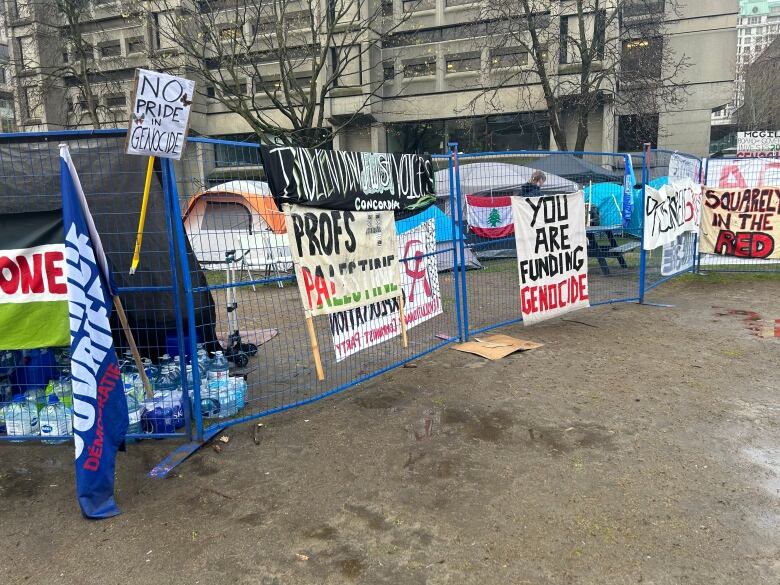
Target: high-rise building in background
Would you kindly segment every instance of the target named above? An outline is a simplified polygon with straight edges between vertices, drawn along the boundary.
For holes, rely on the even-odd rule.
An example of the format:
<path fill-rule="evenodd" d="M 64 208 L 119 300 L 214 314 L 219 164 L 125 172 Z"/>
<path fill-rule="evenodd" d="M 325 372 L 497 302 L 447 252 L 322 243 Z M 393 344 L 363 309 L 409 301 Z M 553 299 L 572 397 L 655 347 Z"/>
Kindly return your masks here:
<path fill-rule="evenodd" d="M 737 56 L 733 97 L 730 102 L 715 110 L 712 115 L 713 133 L 712 150 L 717 151 L 736 145 L 736 129 L 734 114 L 744 101 L 745 79 L 748 69 L 774 40 L 780 36 L 780 0 L 740 0 L 740 10 L 737 25 Z M 760 130 L 775 130 L 761 128 Z"/>

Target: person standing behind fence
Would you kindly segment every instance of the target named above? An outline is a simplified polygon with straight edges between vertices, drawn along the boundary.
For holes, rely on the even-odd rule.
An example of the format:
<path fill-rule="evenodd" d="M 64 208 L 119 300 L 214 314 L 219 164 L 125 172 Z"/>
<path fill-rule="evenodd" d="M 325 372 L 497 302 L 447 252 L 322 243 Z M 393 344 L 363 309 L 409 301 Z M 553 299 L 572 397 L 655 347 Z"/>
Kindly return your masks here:
<path fill-rule="evenodd" d="M 528 182 L 521 186 L 519 195 L 528 197 L 542 196 L 542 187 L 546 181 L 546 177 L 545 173 L 539 170 L 535 170 L 532 174 Z"/>

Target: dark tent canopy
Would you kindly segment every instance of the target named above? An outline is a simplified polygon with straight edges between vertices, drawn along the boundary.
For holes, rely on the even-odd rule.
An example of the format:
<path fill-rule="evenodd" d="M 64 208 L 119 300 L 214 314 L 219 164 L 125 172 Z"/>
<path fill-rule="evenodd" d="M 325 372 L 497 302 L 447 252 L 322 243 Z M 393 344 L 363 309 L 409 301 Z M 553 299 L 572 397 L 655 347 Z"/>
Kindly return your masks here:
<path fill-rule="evenodd" d="M 611 170 L 569 153 L 556 153 L 538 159 L 528 164 L 528 166 L 553 174 L 586 186 L 590 183 L 616 182 L 621 183 L 624 175 L 623 170 Z"/>
<path fill-rule="evenodd" d="M 68 144 L 98 231 L 105 249 L 116 287 L 146 287 L 148 291 L 122 293 L 121 297 L 132 329 L 142 355 L 155 359 L 166 352 L 166 335 L 175 333 L 176 326 L 174 294 L 150 287 L 170 287 L 173 283 L 170 256 L 173 244 L 169 236 L 159 169 L 155 174 L 151 190 L 139 268 L 134 275 L 129 276 L 140 212 L 147 157 L 125 155 L 124 135 L 99 135 L 65 140 Z M 57 140 L 46 141 L 46 137 L 17 135 L 0 139 L 0 214 L 61 209 L 59 148 Z M 197 337 L 211 350 L 216 349 L 215 323 L 216 319 L 214 304 L 210 292 L 194 292 Z M 206 286 L 206 280 L 190 247 L 189 240 L 184 239 L 193 287 Z M 118 351 L 128 346 L 122 336 L 114 333 Z M 186 315 L 182 309 L 185 331 L 189 331 Z M 182 221 L 178 209 L 174 221 Z M 119 329 L 118 323 L 111 322 L 115 332 Z M 181 266 L 179 262 L 175 268 L 180 272 Z"/>

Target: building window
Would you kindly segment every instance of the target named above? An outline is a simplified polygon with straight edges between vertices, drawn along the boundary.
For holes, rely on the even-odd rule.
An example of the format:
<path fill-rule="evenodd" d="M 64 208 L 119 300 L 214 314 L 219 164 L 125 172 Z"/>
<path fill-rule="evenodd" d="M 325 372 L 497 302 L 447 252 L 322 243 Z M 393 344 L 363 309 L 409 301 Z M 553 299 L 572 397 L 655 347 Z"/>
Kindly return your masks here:
<path fill-rule="evenodd" d="M 436 0 L 402 0 L 403 12 L 408 12 L 430 10 L 436 10 Z"/>
<path fill-rule="evenodd" d="M 0 67 L 0 83 L 3 84 L 7 83 L 7 77 L 6 68 L 4 67 Z"/>
<path fill-rule="evenodd" d="M 20 69 L 23 70 L 29 69 L 34 66 L 35 50 L 34 40 L 32 36 L 26 36 L 17 38 L 17 43 L 18 61 Z"/>
<path fill-rule="evenodd" d="M 635 79 L 660 78 L 662 73 L 662 54 L 663 40 L 659 37 L 628 40 L 622 43 L 621 67 L 624 79 L 628 81 Z"/>
<path fill-rule="evenodd" d="M 213 99 L 216 97 L 215 90 L 214 86 L 207 86 L 206 89 L 206 96 L 209 98 Z"/>
<path fill-rule="evenodd" d="M 116 1 L 117 0 L 93 0 L 93 3 L 96 5 L 103 5 L 110 4 Z"/>
<path fill-rule="evenodd" d="M 255 93 L 264 94 L 272 96 L 278 92 L 282 91 L 282 83 L 278 76 L 267 76 L 261 79 L 255 79 L 254 83 Z"/>
<path fill-rule="evenodd" d="M 389 17 L 393 16 L 394 12 L 394 4 L 393 0 L 381 0 L 381 15 L 384 16 Z"/>
<path fill-rule="evenodd" d="M 126 40 L 127 46 L 127 53 L 130 54 L 143 53 L 145 49 L 145 43 L 143 37 L 133 37 Z"/>
<path fill-rule="evenodd" d="M 658 114 L 635 114 L 633 115 L 620 115 L 618 121 L 618 151 L 623 152 L 638 152 L 642 150 L 644 143 L 648 142 L 656 146 L 658 139 L 659 119 Z"/>
<path fill-rule="evenodd" d="M 393 62 L 385 62 L 383 65 L 383 79 L 386 81 L 392 81 L 395 77 L 395 68 Z"/>
<path fill-rule="evenodd" d="M 241 28 L 238 26 L 227 26 L 219 30 L 219 40 L 222 42 L 231 42 L 235 41 L 240 38 L 241 34 Z"/>
<path fill-rule="evenodd" d="M 0 60 L 7 60 L 10 58 L 9 49 L 8 45 L 6 44 L 0 44 Z"/>
<path fill-rule="evenodd" d="M 100 55 L 104 58 L 117 57 L 121 56 L 121 43 L 119 40 L 102 43 L 99 46 Z"/>
<path fill-rule="evenodd" d="M 560 21 L 560 29 L 559 44 L 560 46 L 559 63 L 564 64 L 568 63 L 568 45 L 569 23 L 569 18 L 566 16 L 561 16 Z"/>
<path fill-rule="evenodd" d="M 39 120 L 43 111 L 43 106 L 41 93 L 38 87 L 25 87 L 23 96 L 24 100 L 24 107 L 25 117 L 27 121 L 35 121 Z"/>
<path fill-rule="evenodd" d="M 113 94 L 111 95 L 107 95 L 105 99 L 106 107 L 109 108 L 122 108 L 126 107 L 126 96 L 123 94 Z"/>
<path fill-rule="evenodd" d="M 595 14 L 594 29 L 594 37 L 596 45 L 596 55 L 598 60 L 603 60 L 605 55 L 606 35 L 606 10 L 601 9 Z"/>
<path fill-rule="evenodd" d="M 332 48 L 331 53 L 332 68 L 335 79 L 335 87 L 357 87 L 362 85 L 361 53 L 359 44 Z"/>
<path fill-rule="evenodd" d="M 513 67 L 527 66 L 529 54 L 524 49 L 511 47 L 505 47 L 491 50 L 491 68 L 495 69 Z"/>
<path fill-rule="evenodd" d="M 478 72 L 481 68 L 481 56 L 479 52 L 470 53 L 450 56 L 446 57 L 446 74 L 468 72 Z"/>
<path fill-rule="evenodd" d="M 664 0 L 628 0 L 624 5 L 622 11 L 623 17 L 628 17 L 649 16 L 664 13 Z"/>
<path fill-rule="evenodd" d="M 414 78 L 430 76 L 434 76 L 436 73 L 436 62 L 435 58 L 432 57 L 421 60 L 403 62 L 403 76 L 406 78 Z"/>

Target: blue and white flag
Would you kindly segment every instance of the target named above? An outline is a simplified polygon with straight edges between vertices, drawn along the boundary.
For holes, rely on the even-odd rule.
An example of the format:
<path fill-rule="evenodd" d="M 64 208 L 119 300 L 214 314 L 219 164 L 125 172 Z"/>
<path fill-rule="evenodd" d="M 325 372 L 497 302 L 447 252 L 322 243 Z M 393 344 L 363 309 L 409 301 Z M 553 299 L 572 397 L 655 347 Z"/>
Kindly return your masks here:
<path fill-rule="evenodd" d="M 631 155 L 625 155 L 625 167 L 623 185 L 622 218 L 624 228 L 630 225 L 634 207 L 633 194 L 635 182 L 635 178 Z"/>
<path fill-rule="evenodd" d="M 66 269 L 71 345 L 71 367 L 73 390 L 76 490 L 82 513 L 88 518 L 108 518 L 120 513 L 114 498 L 115 455 L 124 440 L 128 425 L 128 411 L 109 321 L 112 308 L 110 274 L 99 236 L 94 226 L 80 182 L 66 145 L 60 145 L 61 181 L 66 257 Z"/>

